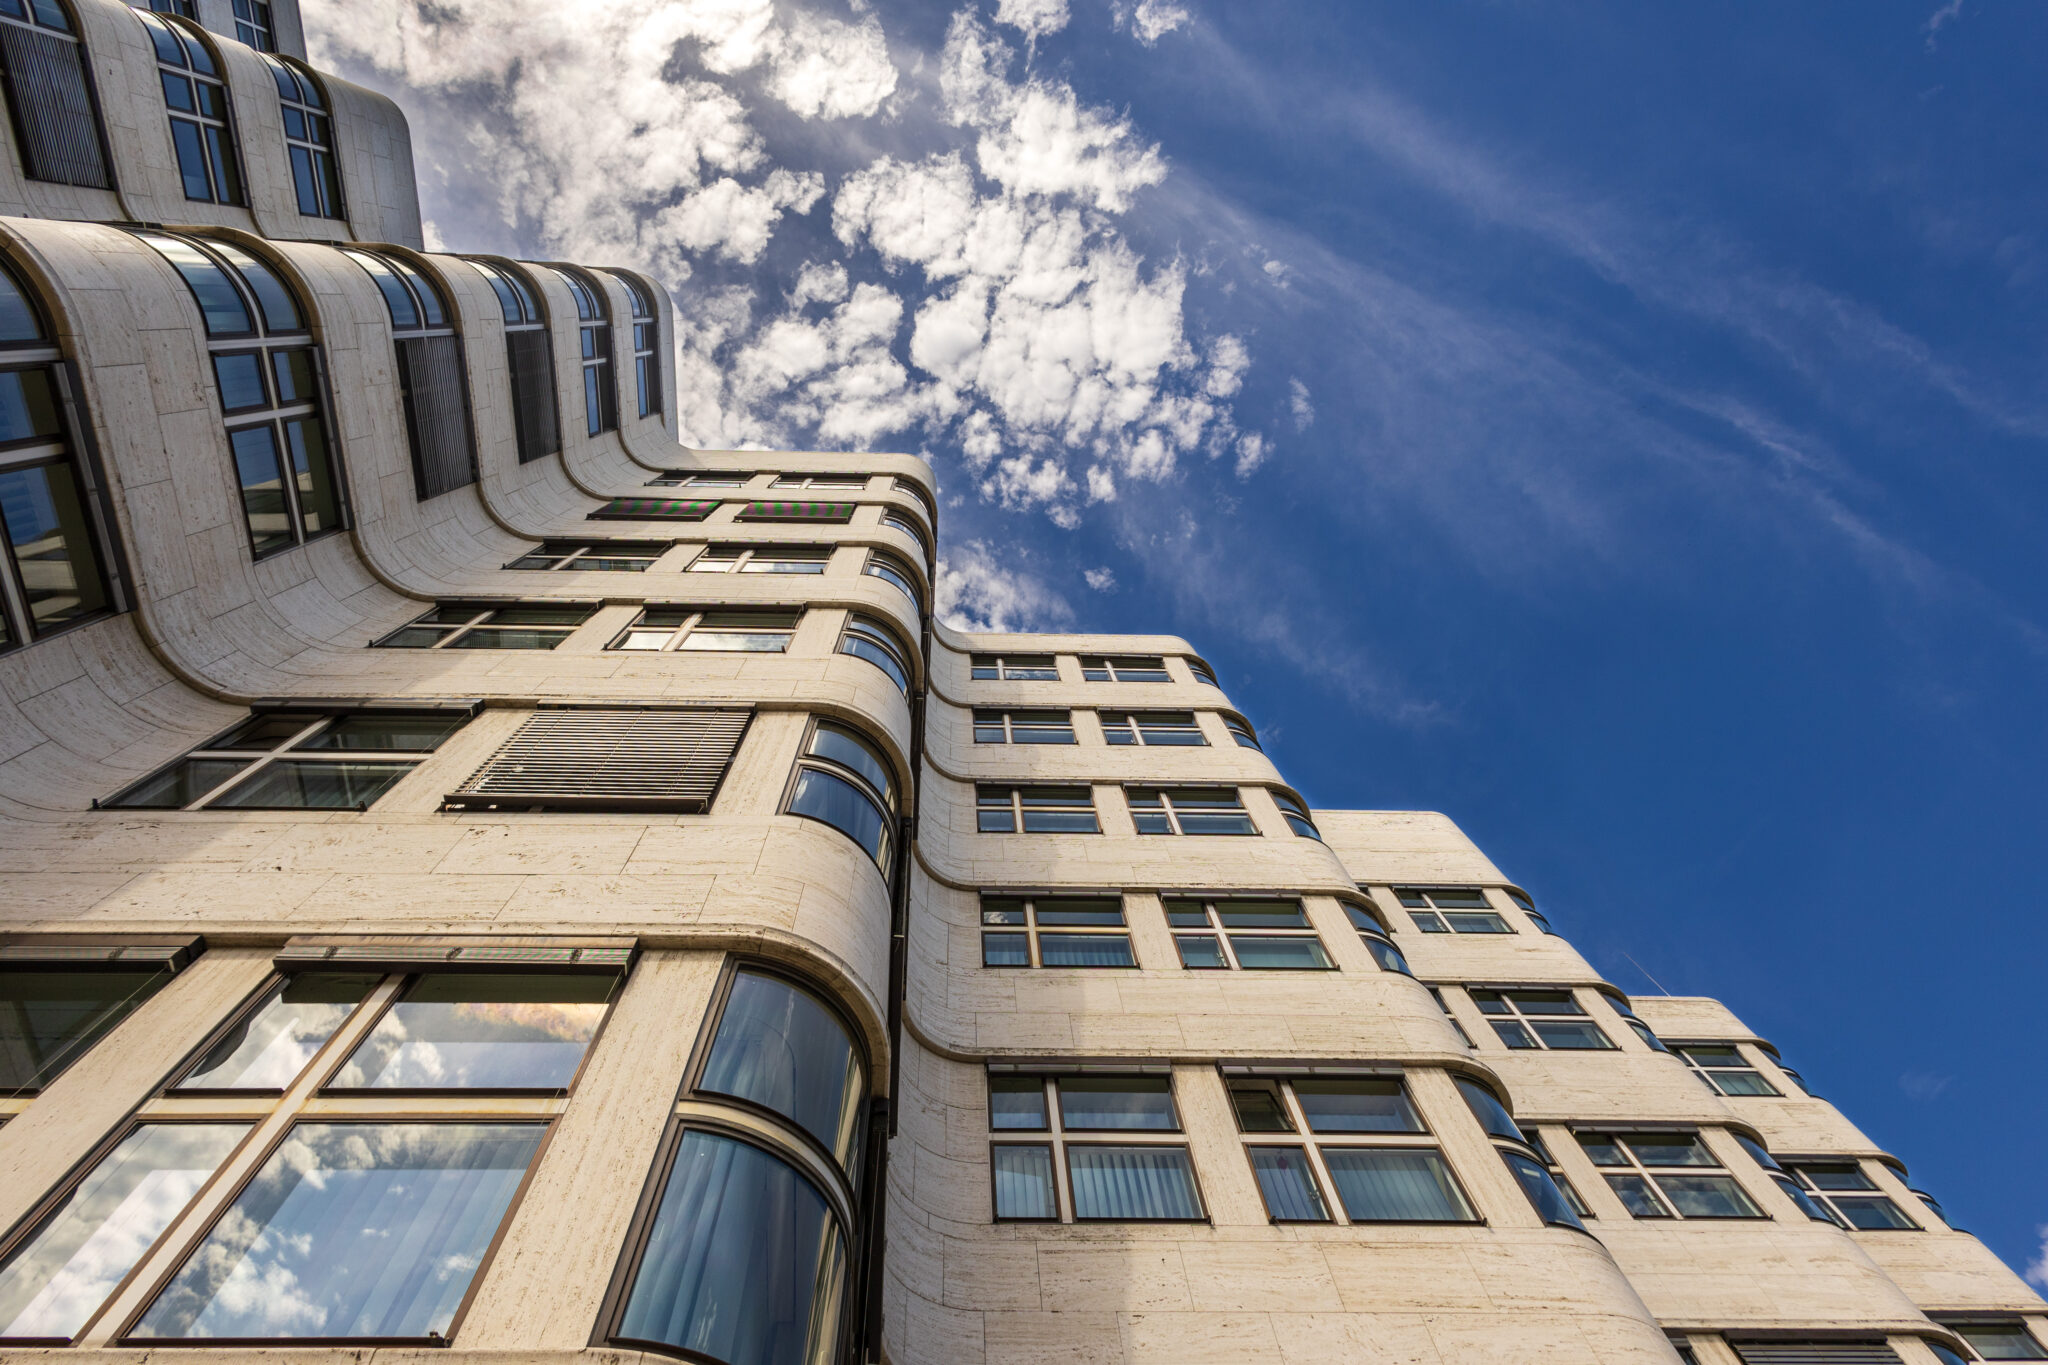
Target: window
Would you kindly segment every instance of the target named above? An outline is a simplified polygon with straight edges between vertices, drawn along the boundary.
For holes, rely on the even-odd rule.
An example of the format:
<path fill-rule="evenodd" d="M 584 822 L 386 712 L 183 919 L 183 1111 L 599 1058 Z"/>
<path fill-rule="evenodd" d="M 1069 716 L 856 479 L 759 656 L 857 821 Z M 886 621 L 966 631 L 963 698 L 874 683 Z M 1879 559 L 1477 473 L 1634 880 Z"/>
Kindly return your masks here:
<path fill-rule="evenodd" d="M 1732 1176 L 1718 1169 L 1722 1165 L 1696 1133 L 1673 1131 L 1618 1132 L 1575 1130 L 1574 1135 L 1593 1166 L 1602 1168 L 1609 1186 L 1630 1214 L 1637 1219 L 1758 1219 L 1767 1217 Z"/>
<path fill-rule="evenodd" d="M 891 490 L 911 497 L 919 504 L 924 521 L 928 524 L 935 525 L 938 518 L 937 508 L 932 496 L 919 482 L 896 475 L 891 482 Z"/>
<path fill-rule="evenodd" d="M 1184 969 L 1333 970 L 1334 965 L 1310 924 L 1300 901 L 1239 898 L 1207 899 L 1167 897 L 1163 901 Z"/>
<path fill-rule="evenodd" d="M 1259 750 L 1263 750 L 1250 723 L 1228 712 L 1218 714 L 1225 727 L 1239 746 Z"/>
<path fill-rule="evenodd" d="M 1206 662 L 1195 656 L 1183 656 L 1183 660 L 1196 681 L 1220 689 L 1220 685 L 1212 669 Z M 1251 747 L 1257 747 L 1254 743 Z"/>
<path fill-rule="evenodd" d="M 976 787 L 977 828 L 980 833 L 1100 833 L 1100 828 L 1092 803 L 1092 789 L 1086 786 L 1038 786 L 1014 788 L 994 786 Z"/>
<path fill-rule="evenodd" d="M 982 959 L 985 967 L 1135 967 L 1135 963 L 1120 897 L 1002 897 L 984 896 L 981 901 Z"/>
<path fill-rule="evenodd" d="M 1304 804 L 1290 794 L 1276 789 L 1267 789 L 1286 822 L 1296 835 L 1320 841 L 1320 833 L 1310 817 Z"/>
<path fill-rule="evenodd" d="M 1207 746 L 1193 712 L 1125 712 L 1105 711 L 1099 713 L 1106 741 L 1113 745 L 1182 746 Z"/>
<path fill-rule="evenodd" d="M 895 509 L 888 509 L 883 513 L 880 525 L 902 532 L 918 547 L 924 560 L 928 563 L 932 560 L 932 546 L 929 532 L 906 513 Z"/>
<path fill-rule="evenodd" d="M 977 654 L 970 656 L 972 678 L 976 680 L 1027 681 L 1057 681 L 1059 677 L 1055 659 L 1050 655 L 1012 655 L 1008 656 Z"/>
<path fill-rule="evenodd" d="M 1504 934 L 1515 932 L 1502 916 L 1491 909 L 1483 891 L 1476 888 L 1433 888 L 1399 887 L 1394 891 L 1401 904 L 1410 909 L 1410 916 L 1417 928 L 1426 933 L 1444 933 Z"/>
<path fill-rule="evenodd" d="M 1475 1045 L 1463 1025 L 1450 1010 L 1439 987 L 1429 985 L 1427 989 L 1434 1003 L 1466 1047 L 1471 1048 Z"/>
<path fill-rule="evenodd" d="M 279 94 L 287 150 L 298 207 L 303 216 L 341 220 L 346 217 L 334 147 L 331 118 L 316 75 L 273 56 L 265 56 Z M 270 44 L 250 44 L 268 52 Z M 251 0 L 235 0 L 238 8 Z M 267 20 L 268 5 L 260 5 Z"/>
<path fill-rule="evenodd" d="M 342 251 L 372 278 L 382 295 L 392 323 L 399 384 L 418 499 L 423 501 L 477 481 L 477 464 L 471 427 L 466 362 L 461 344 L 438 289 L 422 272 L 400 257 L 346 249 Z"/>
<path fill-rule="evenodd" d="M 741 505 L 736 520 L 743 522 L 776 522 L 842 524 L 851 521 L 856 504 L 844 502 L 825 502 L 756 500 Z"/>
<path fill-rule="evenodd" d="M 469 650 L 474 649 L 553 650 L 596 611 L 595 605 L 582 603 L 496 605 L 484 602 L 444 602 L 402 627 L 374 642 L 374 647 Z"/>
<path fill-rule="evenodd" d="M 866 1066 L 854 1032 L 837 1010 L 812 991 L 778 975 L 743 968 L 733 973 L 709 1056 L 694 1089 L 748 1101 L 788 1119 L 831 1154 L 855 1183 L 863 1135 Z"/>
<path fill-rule="evenodd" d="M 670 470 L 647 482 L 649 486 L 743 487 L 755 476 L 749 471 L 694 471 Z"/>
<path fill-rule="evenodd" d="M 504 566 L 508 569 L 542 571 L 566 570 L 632 572 L 645 571 L 671 548 L 669 542 L 620 540 L 596 542 L 549 540 Z"/>
<path fill-rule="evenodd" d="M 1555 936 L 1556 932 L 1550 925 L 1546 917 L 1537 912 L 1532 899 L 1525 893 L 1509 886 L 1504 892 L 1542 934 Z"/>
<path fill-rule="evenodd" d="M 1528 1152 L 1519 1152 L 1505 1145 L 1497 1148 L 1538 1212 L 1547 1223 L 1583 1228 L 1583 1221 L 1594 1216 L 1567 1178 L 1537 1131 L 1532 1128 L 1520 1128 L 1521 1139 Z"/>
<path fill-rule="evenodd" d="M 196 0 L 129 0 L 132 7 L 162 14 L 173 14 L 190 19 L 197 20 Z"/>
<path fill-rule="evenodd" d="M 152 14 L 136 12 L 137 19 L 145 25 L 155 49 L 174 149 L 186 199 L 240 206 L 245 202 L 227 91 L 210 50 L 198 32 Z"/>
<path fill-rule="evenodd" d="M 280 1093 L 294 1081 L 325 1042 L 382 979 L 380 975 L 303 972 L 286 976 L 234 1020 L 169 1089 L 171 1093 L 256 1091 Z"/>
<path fill-rule="evenodd" d="M 700 521 L 721 505 L 717 501 L 640 498 L 614 498 L 587 514 L 590 519 L 620 519 Z"/>
<path fill-rule="evenodd" d="M 923 603 L 916 574 L 905 561 L 885 550 L 870 550 L 864 569 L 865 573 L 889 583 L 905 595 L 919 614 L 923 613 Z"/>
<path fill-rule="evenodd" d="M 1505 1045 L 1512 1049 L 1591 1050 L 1616 1050 L 1616 1046 L 1585 1013 L 1570 990 L 1513 990 L 1499 991 L 1467 988 L 1470 997 Z"/>
<path fill-rule="evenodd" d="M 305 316 L 286 282 L 267 265 L 230 243 L 139 232 L 135 235 L 162 255 L 184 279 L 202 314 L 253 557 L 260 559 L 338 530 L 346 523 L 343 485 L 332 457 L 321 396 L 326 381 L 320 349 L 312 343 Z"/>
<path fill-rule="evenodd" d="M 1257 835 L 1257 831 L 1235 788 L 1126 788 L 1126 794 L 1137 831 L 1140 835 L 1165 834 L 1196 835 Z"/>
<path fill-rule="evenodd" d="M 1946 1322 L 1942 1323 L 1968 1344 L 1974 1358 L 1987 1361 L 2048 1359 L 2048 1352 L 2020 1320 L 1989 1322 Z"/>
<path fill-rule="evenodd" d="M 111 523 L 92 483 L 90 466 L 77 457 L 79 417 L 68 371 L 47 335 L 36 306 L 9 271 L 0 266 L 0 652 L 97 617 L 116 606 L 106 568 L 112 561 Z"/>
<path fill-rule="evenodd" d="M 1810 1193 L 1815 1201 L 1830 1211 L 1842 1226 L 1859 1230 L 1918 1230 L 1918 1226 L 1889 1198 L 1884 1196 L 1856 1160 L 1788 1163 L 1790 1173 L 1799 1186 Z"/>
<path fill-rule="evenodd" d="M 785 652 L 801 614 L 797 609 L 745 610 L 704 609 L 691 607 L 648 607 L 608 648 L 618 650 L 640 651 Z"/>
<path fill-rule="evenodd" d="M 1415 975 L 1392 940 L 1375 910 L 1350 901 L 1343 901 L 1343 907 L 1352 925 L 1358 932 L 1365 947 L 1382 969 L 1411 977 Z"/>
<path fill-rule="evenodd" d="M 0 1268 L 0 1339 L 37 1339 L 66 1342 L 78 1333 L 251 1129 L 249 1123 L 145 1123 L 135 1125 L 75 1183 L 67 1183 L 57 1204 Z"/>
<path fill-rule="evenodd" d="M 270 4 L 262 0 L 232 0 L 237 41 L 264 53 L 275 52 L 274 29 Z"/>
<path fill-rule="evenodd" d="M 639 280 L 618 270 L 611 270 L 611 274 L 621 282 L 629 298 L 632 318 L 633 353 L 639 417 L 659 416 L 662 411 L 662 386 L 659 354 L 659 314 L 651 293 Z"/>
<path fill-rule="evenodd" d="M 1811 1220 L 1828 1223 L 1835 1222 L 1834 1215 L 1813 1198 L 1801 1185 L 1792 1178 L 1759 1141 L 1741 1132 L 1732 1132 L 1734 1138 L 1795 1206 Z"/>
<path fill-rule="evenodd" d="M 4 75 L 15 136 L 25 175 L 30 179 L 104 189 L 113 188 L 96 100 L 88 77 L 86 55 L 71 18 L 59 0 L 0 0 L 0 75 Z"/>
<path fill-rule="evenodd" d="M 833 550 L 830 545 L 801 545 L 768 543 L 755 545 L 729 544 L 709 544 L 686 568 L 693 573 L 801 574 L 824 574 Z"/>
<path fill-rule="evenodd" d="M 1062 710 L 1020 710 L 1012 711 L 977 709 L 973 713 L 974 741 L 979 744 L 1074 744 L 1076 740 L 1070 712 Z"/>
<path fill-rule="evenodd" d="M 510 263 L 469 258 L 469 262 L 491 284 L 500 304 L 505 334 L 514 423 L 519 462 L 526 464 L 561 451 L 561 443 L 552 342 L 544 305 L 522 270 Z"/>
<path fill-rule="evenodd" d="M 1471 1222 L 1478 1218 L 1438 1149 L 1426 1141 L 1428 1133 L 1398 1077 L 1346 1074 L 1340 1065 L 1277 1074 L 1226 1064 L 1222 1069 L 1248 1159 L 1271 1219 L 1277 1222 L 1333 1222 L 1339 1212 L 1347 1222 Z M 1304 1144 L 1274 1144 L 1269 1139 L 1276 1134 L 1308 1134 L 1320 1140 Z M 1324 1189 L 1335 1190 L 1334 1206 L 1322 1196 Z"/>
<path fill-rule="evenodd" d="M 1735 1044 L 1686 1044 L 1671 1048 L 1709 1088 L 1724 1096 L 1775 1096 L 1780 1094 L 1776 1087 L 1756 1070 Z"/>
<path fill-rule="evenodd" d="M 770 485 L 772 489 L 865 490 L 871 475 L 859 473 L 822 473 L 818 474 L 784 474 L 776 476 Z"/>
<path fill-rule="evenodd" d="M 0 1094 L 20 1096 L 38 1093 L 158 991 L 193 958 L 192 950 L 184 944 L 129 946 L 112 943 L 99 947 L 65 944 L 43 947 L 27 941 L 0 949 Z"/>
<path fill-rule="evenodd" d="M 349 711 L 264 710 L 101 804 L 109 808 L 176 810 L 223 809 L 366 809 L 470 718 L 466 711 L 375 708 Z"/>
<path fill-rule="evenodd" d="M 816 721 L 799 762 L 786 811 L 831 825 L 858 843 L 887 873 L 892 846 L 892 829 L 898 810 L 892 767 L 875 744 L 849 727 L 830 721 Z"/>
<path fill-rule="evenodd" d="M 615 974 L 432 973 L 413 976 L 325 1087 L 327 1091 L 408 1092 L 428 1090 L 466 1090 L 566 1094 L 622 980 Z"/>
<path fill-rule="evenodd" d="M 839 652 L 863 659 L 882 669 L 907 697 L 912 690 L 911 654 L 897 640 L 893 632 L 878 619 L 853 612 L 849 617 L 840 642 Z"/>
<path fill-rule="evenodd" d="M 1043 1076 L 990 1070 L 990 1127 L 994 1133 L 1035 1132 L 1047 1134 L 1047 1141 L 1033 1143 L 997 1142 L 991 1148 L 996 1220 L 1059 1221 L 1063 1211 L 1074 1221 L 1201 1221 L 1204 1216 L 1187 1145 L 1153 1136 L 1181 1132 L 1167 1074 Z"/>
<path fill-rule="evenodd" d="M 618 428 L 618 410 L 609 311 L 601 289 L 574 268 L 551 268 L 553 273 L 569 291 L 577 308 L 587 432 L 592 437 Z"/>
<path fill-rule="evenodd" d="M 1134 682 L 1163 683 L 1172 681 L 1161 658 L 1156 656 L 1111 656 L 1105 657 L 1085 656 L 1080 659 L 1084 680 L 1094 682 Z"/>
<path fill-rule="evenodd" d="M 676 811 L 699 813 L 709 810 L 746 730 L 752 712 L 738 708 L 541 706 L 460 788 L 443 799 L 443 809 L 495 810 Z"/>
<path fill-rule="evenodd" d="M 1654 1051 L 1668 1053 L 1668 1049 L 1649 1027 L 1635 1014 L 1626 998 L 1603 989 L 1597 992 L 1623 1020 L 1645 1045 Z"/>

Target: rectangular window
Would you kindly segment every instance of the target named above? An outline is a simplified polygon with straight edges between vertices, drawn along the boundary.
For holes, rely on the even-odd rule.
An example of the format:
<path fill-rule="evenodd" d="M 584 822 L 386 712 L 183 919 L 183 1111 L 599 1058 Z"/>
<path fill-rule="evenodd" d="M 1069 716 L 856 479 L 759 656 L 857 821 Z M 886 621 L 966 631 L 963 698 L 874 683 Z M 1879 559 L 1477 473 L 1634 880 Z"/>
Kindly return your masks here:
<path fill-rule="evenodd" d="M 0 1094 L 18 1096 L 38 1093 L 165 985 L 192 958 L 188 947 L 174 944 L 146 947 L 55 945 L 47 948 L 24 942 L 0 951 Z"/>
<path fill-rule="evenodd" d="M 801 614 L 798 610 L 707 610 L 683 607 L 650 607 L 607 647 L 614 650 L 785 653 Z"/>
<path fill-rule="evenodd" d="M 657 498 L 614 498 L 587 514 L 589 519 L 701 521 L 721 505 L 718 501 Z"/>
<path fill-rule="evenodd" d="M 465 972 L 414 976 L 328 1084 L 328 1090 L 395 1092 L 455 1090 L 565 1094 L 622 980 L 609 974 L 500 974 Z"/>
<path fill-rule="evenodd" d="M 506 569 L 540 571 L 578 570 L 583 571 L 644 572 L 671 548 L 666 541 L 580 541 L 550 540 L 505 565 Z"/>
<path fill-rule="evenodd" d="M 174 810 L 223 809 L 366 809 L 469 720 L 468 711 L 374 708 L 354 711 L 264 710 L 101 804 L 110 808 Z"/>
<path fill-rule="evenodd" d="M 746 471 L 696 471 L 670 470 L 647 482 L 651 486 L 742 487 L 752 479 L 753 475 Z"/>
<path fill-rule="evenodd" d="M 1439 1150 L 1434 1148 L 1326 1147 L 1322 1151 L 1341 1205 L 1351 1222 L 1472 1222 L 1478 1219 Z"/>
<path fill-rule="evenodd" d="M 2023 1322 L 2016 1320 L 1998 1322 L 1946 1322 L 1942 1324 L 1961 1337 L 1977 1358 L 1987 1361 L 2048 1359 L 2048 1353 Z"/>
<path fill-rule="evenodd" d="M 779 474 L 771 483 L 771 488 L 779 490 L 799 489 L 822 490 L 864 490 L 872 476 L 860 473 L 827 473 L 823 474 Z"/>
<path fill-rule="evenodd" d="M 1483 891 L 1477 888 L 1432 888 L 1398 887 L 1395 892 L 1402 905 L 1408 908 L 1417 928 L 1427 933 L 1505 934 L 1515 932 L 1503 916 L 1492 909 Z"/>
<path fill-rule="evenodd" d="M 239 41 L 260 52 L 275 52 L 274 33 L 270 4 L 262 0 L 233 0 L 236 36 Z"/>
<path fill-rule="evenodd" d="M 1168 898 L 1163 903 L 1185 969 L 1334 970 L 1334 965 L 1307 918 L 1301 902 L 1294 900 Z"/>
<path fill-rule="evenodd" d="M 1181 746 L 1206 746 L 1206 741 L 1192 712 L 1124 712 L 1104 711 L 1099 714 L 1107 742 L 1114 745 Z"/>
<path fill-rule="evenodd" d="M 563 706 L 538 709 L 460 788 L 443 799 L 444 809 L 523 811 L 547 810 L 704 812 L 710 808 L 753 714 L 741 708 L 644 707 L 612 708 Z"/>
<path fill-rule="evenodd" d="M 1074 744 L 1076 740 L 1069 712 L 1061 710 L 1037 710 L 1007 711 L 978 709 L 973 712 L 974 742 L 982 744 Z"/>
<path fill-rule="evenodd" d="M 406 625 L 374 642 L 375 647 L 461 650 L 492 649 L 552 650 L 569 637 L 574 629 L 597 611 L 594 603 L 539 603 L 495 604 L 483 602 L 443 602 Z"/>
<path fill-rule="evenodd" d="M 1204 1216 L 1186 1144 L 1153 1135 L 1178 1135 L 1181 1131 L 1168 1075 L 1054 1076 L 993 1072 L 989 1074 L 991 1131 L 1044 1133 L 1047 1140 L 1030 1143 L 996 1141 L 991 1147 L 995 1215 L 998 1220 L 1051 1221 L 1060 1218 L 1063 1205 L 1073 1221 L 1200 1221 Z"/>
<path fill-rule="evenodd" d="M 736 519 L 741 522 L 787 522 L 843 524 L 851 520 L 856 504 L 848 502 L 821 502 L 760 500 L 743 504 Z"/>
<path fill-rule="evenodd" d="M 26 176 L 30 179 L 104 189 L 112 189 L 98 112 L 88 77 L 84 49 L 62 8 L 48 2 L 29 7 L 16 0 L 0 6 L 0 74 L 4 76 L 13 125 Z"/>
<path fill-rule="evenodd" d="M 1135 787 L 1125 789 L 1137 833 L 1143 835 L 1255 835 L 1259 833 L 1235 788 L 1179 788 Z"/>
<path fill-rule="evenodd" d="M 977 789 L 977 830 L 982 833 L 1100 833 L 1100 827 L 1092 803 L 1092 789 L 1084 786 L 1030 787 L 1012 788 L 980 785 Z"/>
<path fill-rule="evenodd" d="M 697 557 L 689 562 L 687 571 L 695 573 L 787 574 L 823 575 L 833 552 L 830 545 L 768 544 L 748 545 L 736 544 L 715 544 L 705 546 Z"/>
<path fill-rule="evenodd" d="M 1591 1163 L 1602 1169 L 1611 1188 L 1634 1218 L 1642 1219 L 1759 1219 L 1767 1217 L 1732 1176 L 1718 1169 L 1721 1164 L 1696 1133 L 1671 1131 L 1617 1132 L 1575 1130 L 1574 1135 Z"/>
<path fill-rule="evenodd" d="M 1882 1194 L 1857 1161 L 1787 1163 L 1786 1170 L 1812 1199 L 1831 1213 L 1842 1226 L 1858 1230 L 1918 1230 L 1918 1226 L 1891 1199 Z"/>
<path fill-rule="evenodd" d="M 1007 656 L 976 654 L 971 656 L 971 677 L 976 680 L 1027 681 L 1057 681 L 1059 676 L 1054 655 L 1011 655 Z"/>
<path fill-rule="evenodd" d="M 1736 1044 L 1688 1044 L 1671 1048 L 1711 1090 L 1725 1096 L 1778 1096 L 1781 1092 L 1752 1065 Z"/>
<path fill-rule="evenodd" d="M 1098 968 L 1136 966 L 1119 897 L 1007 897 L 983 896 L 981 903 L 983 966 Z"/>
<path fill-rule="evenodd" d="M 1154 656 L 1083 656 L 1080 661 L 1085 682 L 1132 682 L 1165 683 L 1172 681 L 1161 657 Z"/>
<path fill-rule="evenodd" d="M 1570 989 L 1501 991 L 1467 988 L 1472 1001 L 1487 1018 L 1502 1042 L 1511 1049 L 1592 1050 L 1616 1050 L 1616 1045 L 1583 1011 Z"/>

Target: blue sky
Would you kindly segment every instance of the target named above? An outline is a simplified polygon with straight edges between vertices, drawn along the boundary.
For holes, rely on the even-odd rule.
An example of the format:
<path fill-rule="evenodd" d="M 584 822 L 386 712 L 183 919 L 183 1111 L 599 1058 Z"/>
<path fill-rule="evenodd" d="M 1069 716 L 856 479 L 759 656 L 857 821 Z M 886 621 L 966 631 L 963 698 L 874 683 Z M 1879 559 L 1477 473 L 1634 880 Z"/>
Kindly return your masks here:
<path fill-rule="evenodd" d="M 1449 812 L 1619 986 L 1721 996 L 2017 1269 L 2041 1262 L 2048 1207 L 2039 981 L 2048 951 L 2039 902 L 2048 598 L 2041 529 L 2048 502 L 2048 85 L 2048 8 L 1964 0 L 1846 6 L 1199 4 L 1192 0 L 997 0 L 948 4 L 463 0 L 307 0 L 317 60 L 398 97 L 411 111 L 431 231 L 458 248 L 642 264 L 670 283 L 681 311 L 680 416 L 696 444 L 901 449 L 927 453 L 945 490 L 946 608 L 962 624 L 1182 633 L 1208 654 L 1289 778 L 1319 804 Z"/>

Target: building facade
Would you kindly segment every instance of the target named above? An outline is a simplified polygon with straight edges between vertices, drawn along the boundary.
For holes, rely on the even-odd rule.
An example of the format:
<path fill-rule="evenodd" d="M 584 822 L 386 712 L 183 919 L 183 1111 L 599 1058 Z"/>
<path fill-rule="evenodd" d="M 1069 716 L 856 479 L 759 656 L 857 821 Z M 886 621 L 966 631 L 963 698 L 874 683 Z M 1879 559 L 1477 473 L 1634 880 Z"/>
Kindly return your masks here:
<path fill-rule="evenodd" d="M 676 437 L 671 300 L 630 262 L 530 262 L 425 251 L 404 115 L 386 99 L 307 66 L 296 0 L 0 0 L 7 145 L 0 170 L 0 1350 L 92 1359 L 460 1356 L 538 1362 L 637 1354 L 744 1365 L 1199 1361 L 1777 1365 L 2048 1359 L 2048 1307 L 1720 1003 L 1621 993 L 1549 926 L 1535 901 L 1440 814 L 1308 810 L 1194 649 L 1170 636 L 960 635 L 932 619 L 939 508 L 930 468 L 907 455 L 689 450 Z"/>

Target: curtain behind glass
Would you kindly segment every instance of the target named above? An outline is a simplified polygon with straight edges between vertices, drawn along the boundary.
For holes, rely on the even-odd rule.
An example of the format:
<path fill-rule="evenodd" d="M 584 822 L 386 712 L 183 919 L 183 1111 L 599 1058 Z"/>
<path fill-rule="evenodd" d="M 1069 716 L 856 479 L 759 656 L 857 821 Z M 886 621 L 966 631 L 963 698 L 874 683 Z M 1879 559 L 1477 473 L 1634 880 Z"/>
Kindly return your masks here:
<path fill-rule="evenodd" d="M 1325 1148 L 1321 1150 L 1348 1217 L 1356 1221 L 1470 1221 L 1475 1216 L 1453 1179 L 1439 1152 L 1427 1149 Z"/>
<path fill-rule="evenodd" d="M 545 1131 L 545 1124 L 336 1123 L 298 1125 L 145 1314 L 131 1335 L 141 1338 L 426 1338 L 430 1332 L 444 1335 Z"/>
<path fill-rule="evenodd" d="M 1248 1154 L 1269 1214 L 1278 1221 L 1327 1221 L 1329 1216 L 1322 1203 L 1305 1152 L 1299 1147 L 1250 1147 Z"/>
<path fill-rule="evenodd" d="M 1090 934 L 1073 934 L 1041 932 L 1039 939 L 1042 964 L 1047 967 L 1131 967 L 1135 965 L 1128 937 L 1124 935 Z"/>
<path fill-rule="evenodd" d="M 1054 1219 L 1058 1214 L 1050 1147 L 1042 1144 L 1001 1144 L 992 1147 L 996 1216 L 1008 1219 Z"/>
<path fill-rule="evenodd" d="M 616 1334 L 622 1339 L 664 1343 L 736 1365 L 820 1365 L 832 1357 L 843 1284 L 843 1252 L 838 1226 L 824 1197 L 790 1166 L 750 1144 L 708 1133 L 685 1132 Z"/>
<path fill-rule="evenodd" d="M 1076 1219 L 1151 1219 L 1194 1220 L 1202 1217 L 1186 1148 L 1155 1146 L 1102 1146 L 1090 1144 L 1070 1146 L 1067 1153 Z"/>
<path fill-rule="evenodd" d="M 859 1142 L 859 1109 L 864 1096 L 864 1071 L 853 1042 L 834 1014 L 809 992 L 777 978 L 742 971 L 736 975 L 700 1088 L 752 1101 L 788 1117 L 836 1154 L 849 1173 L 854 1172 Z"/>

